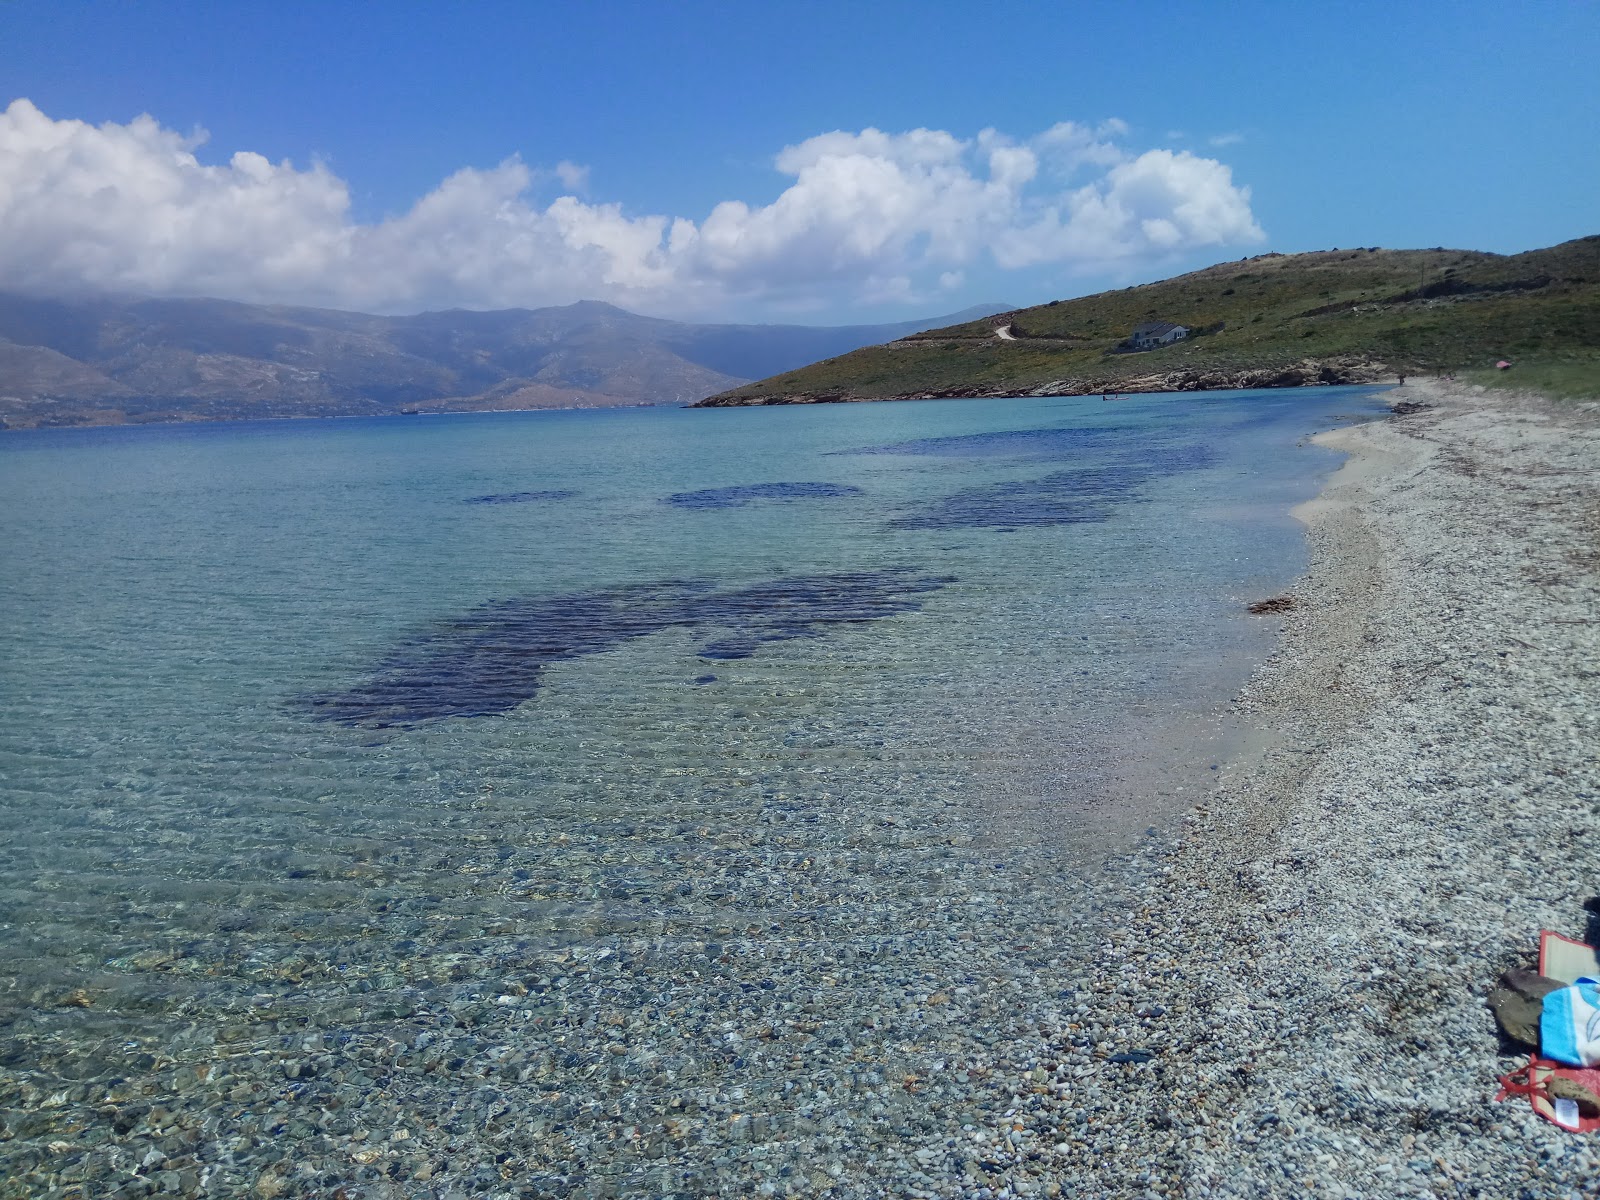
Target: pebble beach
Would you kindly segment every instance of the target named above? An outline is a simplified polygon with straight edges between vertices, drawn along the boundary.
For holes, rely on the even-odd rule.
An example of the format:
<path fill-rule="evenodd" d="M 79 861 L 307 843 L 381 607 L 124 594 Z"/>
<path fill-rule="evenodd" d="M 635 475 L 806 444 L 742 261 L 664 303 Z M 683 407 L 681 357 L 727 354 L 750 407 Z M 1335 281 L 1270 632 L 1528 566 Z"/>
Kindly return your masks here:
<path fill-rule="evenodd" d="M 1503 969 L 1533 965 L 1541 928 L 1584 938 L 1600 837 L 1600 603 L 1600 495 L 1595 486 L 1600 408 L 1416 380 L 1390 396 L 1406 414 L 1320 436 L 1352 457 L 1304 514 L 1313 544 L 1312 570 L 1296 587 L 1281 646 L 1239 701 L 1275 740 L 1254 762 L 1237 762 L 1128 899 L 1125 923 L 1099 948 L 1091 1024 L 1153 1048 L 1151 1062 L 1117 1068 L 1090 1059 L 1061 1072 L 1071 1083 L 1044 1123 L 1067 1111 L 1067 1129 L 1044 1134 L 1035 1187 L 1055 1195 L 1225 1197 L 1573 1197 L 1593 1195 L 1600 1161 L 1594 1142 L 1540 1121 L 1522 1099 L 1494 1104 L 1497 1077 L 1526 1060 L 1501 1045 L 1483 999 Z"/>
<path fill-rule="evenodd" d="M 1593 1195 L 1600 1152 L 1537 1118 L 1524 1099 L 1495 1104 L 1496 1079 L 1523 1061 L 1500 1045 L 1483 998 L 1503 969 L 1531 965 L 1540 928 L 1584 938 L 1600 828 L 1600 491 L 1600 408 L 1425 380 L 1390 392 L 1396 415 L 1317 436 L 1349 459 L 1302 511 L 1312 547 L 1308 573 L 1256 619 L 1282 628 L 1277 647 L 1233 706 L 1252 734 L 1189 811 L 1105 864 L 1012 837 L 981 844 L 956 797 L 927 812 L 886 796 L 869 811 L 771 803 L 748 825 L 580 829 L 547 848 L 555 863 L 650 838 L 667 847 L 674 872 L 657 906 L 707 904 L 704 937 L 601 937 L 578 947 L 533 947 L 496 928 L 437 936 L 419 908 L 411 962 L 363 963 L 360 932 L 305 927 L 327 953 L 224 964 L 259 990 L 224 1003 L 206 994 L 209 948 L 175 946 L 136 966 L 199 979 L 190 999 L 116 999 L 57 985 L 6 999 L 5 1088 L 0 1094 L 0 1197 L 250 1196 L 442 1200 L 636 1196 L 1009 1197 L 1560 1197 Z M 493 873 L 494 800 L 462 816 L 485 848 L 461 869 Z M 782 923 L 757 918 L 768 894 L 789 898 Z M 1092 909 L 1062 903 L 1067 887 L 1094 893 Z M 619 865 L 607 885 L 643 886 Z"/>

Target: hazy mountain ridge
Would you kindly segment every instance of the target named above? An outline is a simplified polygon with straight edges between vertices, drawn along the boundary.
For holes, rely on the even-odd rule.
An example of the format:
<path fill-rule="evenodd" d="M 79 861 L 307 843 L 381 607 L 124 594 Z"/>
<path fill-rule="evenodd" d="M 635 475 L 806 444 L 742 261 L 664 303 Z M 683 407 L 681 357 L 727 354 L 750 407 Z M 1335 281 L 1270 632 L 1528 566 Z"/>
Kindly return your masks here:
<path fill-rule="evenodd" d="M 641 316 L 596 301 L 536 310 L 448 311 L 397 317 L 205 299 L 156 299 L 110 296 L 48 298 L 0 292 L 0 428 L 207 419 L 384 414 L 417 409 L 433 411 L 607 406 L 691 402 L 747 381 L 920 330 L 997 311 L 998 305 L 920 321 L 861 326 L 699 325 Z"/>
<path fill-rule="evenodd" d="M 1164 281 L 1017 310 L 867 348 L 733 389 L 701 402 L 705 407 L 935 397 L 1170 391 L 1377 381 L 1398 374 L 1492 366 L 1499 359 L 1557 362 L 1600 359 L 1600 235 L 1513 255 L 1443 249 L 1391 250 L 1370 247 L 1286 255 L 1274 253 L 1223 263 Z M 1188 340 L 1131 354 L 1126 342 L 1135 325 L 1167 320 L 1190 328 Z"/>

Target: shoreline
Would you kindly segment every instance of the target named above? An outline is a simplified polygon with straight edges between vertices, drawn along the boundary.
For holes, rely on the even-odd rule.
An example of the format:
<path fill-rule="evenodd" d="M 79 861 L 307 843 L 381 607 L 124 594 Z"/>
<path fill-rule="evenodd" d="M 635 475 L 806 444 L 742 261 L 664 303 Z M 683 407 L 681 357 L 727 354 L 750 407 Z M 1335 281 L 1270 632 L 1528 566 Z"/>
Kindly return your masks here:
<path fill-rule="evenodd" d="M 430 417 L 522 413 L 601 411 L 647 408 L 697 409 L 763 407 L 801 407 L 819 404 L 884 403 L 958 399 L 984 400 L 1046 397 L 1091 399 L 1111 389 L 1086 383 L 1063 390 L 1052 384 L 1035 391 L 953 389 L 947 392 L 868 397 L 800 392 L 783 398 L 762 398 L 734 403 L 709 403 L 715 396 L 689 402 L 680 400 L 630 401 L 607 404 L 540 405 L 522 408 L 450 408 L 368 413 L 291 413 L 214 416 L 194 413 L 155 420 L 90 420 L 59 424 L 10 425 L 0 413 L 0 434 L 81 430 L 231 424 L 251 422 L 368 419 L 408 416 Z M 1386 367 L 1375 366 L 1372 371 L 1340 378 L 1306 378 L 1287 383 L 1254 383 L 1231 380 L 1198 387 L 1160 386 L 1120 389 L 1121 397 L 1168 395 L 1221 390 L 1273 390 L 1343 386 L 1384 387 L 1391 375 Z"/>
<path fill-rule="evenodd" d="M 1330 386 L 1383 386 L 1396 374 L 1388 365 L 1366 357 L 1339 356 L 1327 359 L 1312 358 L 1231 372 L 1198 368 L 1110 378 L 1071 376 L 1021 387 L 1005 384 L 959 386 L 870 395 L 839 391 L 809 391 L 779 392 L 768 395 L 739 395 L 740 389 L 713 395 L 684 406 L 694 408 L 772 407 L 960 399 L 1018 399 L 1038 397 L 1089 398 L 1119 393 L 1122 398 L 1222 390 L 1270 390 Z"/>
<path fill-rule="evenodd" d="M 403 417 L 438 417 L 625 410 L 653 408 L 690 407 L 675 401 L 630 401 L 625 403 L 506 408 L 434 409 L 371 413 L 300 413 L 240 416 L 191 416 L 149 421 L 92 421 L 64 424 L 7 425 L 0 417 L 0 434 L 141 428 L 164 428 L 278 422 L 389 419 Z"/>
<path fill-rule="evenodd" d="M 1541 927 L 1583 938 L 1600 827 L 1600 779 L 1592 762 L 1600 731 L 1600 605 L 1598 601 L 1600 408 L 1418 380 L 1392 400 L 1424 401 L 1426 409 L 1318 435 L 1317 442 L 1351 454 L 1317 498 L 1295 511 L 1307 524 L 1312 556 L 1278 647 L 1237 701 L 1264 733 L 1262 751 L 1226 764 L 1215 792 L 1167 843 L 1126 864 L 1125 917 L 1111 920 L 1090 987 L 1098 1008 L 1090 1028 L 1150 1046 L 1150 1062 L 1101 1067 L 1076 1083 L 1069 1103 L 1087 1118 L 1034 1169 L 1042 1192 L 1110 1196 L 1568 1196 L 1593 1185 L 1600 1158 L 1589 1142 L 1538 1120 L 1525 1102 L 1492 1104 L 1497 1078 L 1524 1060 L 1502 1052 L 1483 998 L 1502 969 L 1531 963 Z"/>

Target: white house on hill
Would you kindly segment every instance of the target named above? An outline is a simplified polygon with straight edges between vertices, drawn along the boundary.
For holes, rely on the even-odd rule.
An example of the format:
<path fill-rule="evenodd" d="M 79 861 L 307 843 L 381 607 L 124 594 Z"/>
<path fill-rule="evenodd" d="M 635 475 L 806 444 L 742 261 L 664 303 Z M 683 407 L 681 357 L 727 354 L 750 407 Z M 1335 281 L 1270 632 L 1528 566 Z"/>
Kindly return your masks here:
<path fill-rule="evenodd" d="M 1168 322 L 1148 322 L 1136 326 L 1129 340 L 1134 349 L 1148 349 L 1185 339 L 1189 333 L 1189 328 Z"/>

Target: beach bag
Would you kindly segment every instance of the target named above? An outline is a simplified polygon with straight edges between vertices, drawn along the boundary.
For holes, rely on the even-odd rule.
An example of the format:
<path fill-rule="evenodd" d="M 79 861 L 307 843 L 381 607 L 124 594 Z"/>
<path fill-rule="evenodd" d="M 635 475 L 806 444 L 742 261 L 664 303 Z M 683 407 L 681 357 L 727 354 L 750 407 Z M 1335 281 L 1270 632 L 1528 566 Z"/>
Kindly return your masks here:
<path fill-rule="evenodd" d="M 1543 1056 L 1573 1066 L 1600 1066 L 1600 982 L 1584 976 L 1569 986 L 1551 992 L 1544 997 L 1540 1026 L 1540 1049 Z"/>
<path fill-rule="evenodd" d="M 1568 1067 L 1534 1055 L 1524 1067 L 1499 1078 L 1500 1088 L 1494 1100 L 1502 1101 L 1513 1095 L 1526 1095 L 1537 1115 L 1570 1132 L 1590 1133 L 1600 1129 L 1600 1069 Z"/>

